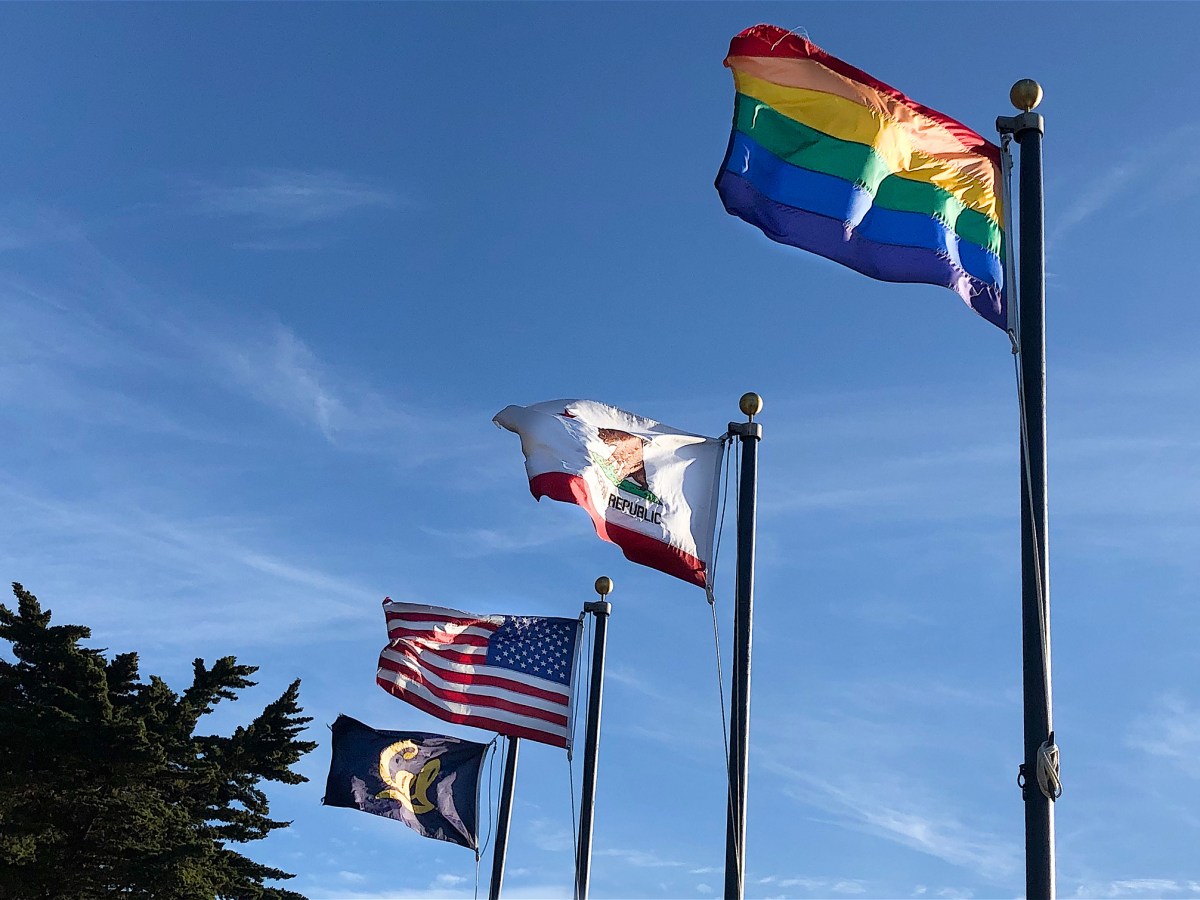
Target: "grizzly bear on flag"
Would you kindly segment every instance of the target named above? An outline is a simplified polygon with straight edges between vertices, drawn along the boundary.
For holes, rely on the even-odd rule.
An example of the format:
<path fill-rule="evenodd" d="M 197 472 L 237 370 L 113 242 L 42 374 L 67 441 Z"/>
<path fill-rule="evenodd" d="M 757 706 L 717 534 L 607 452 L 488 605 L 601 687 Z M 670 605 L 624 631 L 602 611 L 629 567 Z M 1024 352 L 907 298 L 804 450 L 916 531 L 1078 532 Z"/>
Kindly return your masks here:
<path fill-rule="evenodd" d="M 598 434 L 601 440 L 612 449 L 612 453 L 604 463 L 605 472 L 619 488 L 654 501 L 658 500 L 650 490 L 645 468 L 643 454 L 644 440 L 627 432 L 611 428 L 598 428 Z"/>

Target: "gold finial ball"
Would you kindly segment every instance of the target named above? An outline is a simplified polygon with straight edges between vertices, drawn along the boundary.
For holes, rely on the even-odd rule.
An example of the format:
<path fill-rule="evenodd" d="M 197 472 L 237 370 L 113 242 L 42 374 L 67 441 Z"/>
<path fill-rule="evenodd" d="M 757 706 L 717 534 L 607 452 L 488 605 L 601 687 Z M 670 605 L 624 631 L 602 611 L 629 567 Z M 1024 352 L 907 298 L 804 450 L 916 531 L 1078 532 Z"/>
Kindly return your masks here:
<path fill-rule="evenodd" d="M 595 589 L 600 596 L 606 596 L 611 593 L 613 587 L 613 583 L 612 579 L 606 576 L 601 576 L 595 580 Z"/>
<path fill-rule="evenodd" d="M 1031 111 L 1039 105 L 1043 97 L 1042 87 L 1034 79 L 1021 79 L 1014 84 L 1010 90 L 1010 100 L 1016 108 L 1025 112 Z"/>
<path fill-rule="evenodd" d="M 752 392 L 748 392 L 743 394 L 739 401 L 739 406 L 742 413 L 751 418 L 761 412 L 763 405 L 763 399 L 759 394 Z"/>

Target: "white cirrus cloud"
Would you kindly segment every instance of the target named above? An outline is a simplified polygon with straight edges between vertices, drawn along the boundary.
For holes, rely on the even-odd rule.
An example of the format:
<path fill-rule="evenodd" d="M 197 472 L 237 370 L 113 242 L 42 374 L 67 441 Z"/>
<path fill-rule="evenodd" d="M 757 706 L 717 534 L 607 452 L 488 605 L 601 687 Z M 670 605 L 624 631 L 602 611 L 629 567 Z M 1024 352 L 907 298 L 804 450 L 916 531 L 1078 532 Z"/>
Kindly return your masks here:
<path fill-rule="evenodd" d="M 21 249 L 34 246 L 79 240 L 84 235 L 80 223 L 55 208 L 46 206 L 9 202 L 0 206 L 0 252 Z"/>
<path fill-rule="evenodd" d="M 1200 167 L 1191 161 L 1190 151 L 1200 130 L 1197 124 L 1185 124 L 1167 133 L 1137 144 L 1137 148 L 1085 182 L 1070 201 L 1062 205 L 1062 212 L 1056 216 L 1047 234 L 1047 243 L 1054 244 L 1081 224 L 1119 204 L 1135 213 L 1142 212 L 1155 205 L 1181 201 L 1193 194 L 1200 184 Z"/>
<path fill-rule="evenodd" d="M 1167 694 L 1158 698 L 1150 710 L 1135 721 L 1133 728 L 1126 739 L 1127 745 L 1168 761 L 1185 774 L 1200 779 L 1200 710 L 1178 694 Z"/>
<path fill-rule="evenodd" d="M 1200 882 L 1193 881 L 1183 882 L 1172 879 L 1151 877 L 1117 879 L 1105 882 L 1087 882 L 1078 884 L 1073 896 L 1084 898 L 1149 897 L 1161 898 L 1173 895 L 1186 896 L 1200 894 Z"/>
<path fill-rule="evenodd" d="M 528 825 L 533 845 L 542 850 L 555 852 L 574 850 L 574 837 L 571 829 L 567 824 L 545 818 L 535 818 Z"/>
<path fill-rule="evenodd" d="M 352 179 L 342 173 L 280 169 L 264 169 L 248 172 L 232 183 L 200 183 L 193 186 L 191 193 L 197 211 L 212 216 L 241 218 L 263 229 L 287 229 L 329 221 L 371 209 L 393 209 L 399 202 L 394 192 Z"/>
<path fill-rule="evenodd" d="M 853 830 L 868 833 L 972 871 L 989 880 L 1005 879 L 1019 868 L 1018 847 L 996 834 L 970 826 L 945 802 L 922 795 L 915 787 L 894 783 L 881 776 L 873 778 L 848 774 L 831 779 L 797 767 L 787 758 L 769 750 L 758 755 L 768 770 L 781 778 L 786 785 L 784 793 L 800 802 L 822 809 L 833 816 L 836 823 Z"/>
<path fill-rule="evenodd" d="M 596 851 L 594 855 L 615 858 L 627 865 L 642 868 L 670 868 L 683 867 L 684 863 L 666 858 L 648 851 L 633 849 L 609 848 Z"/>

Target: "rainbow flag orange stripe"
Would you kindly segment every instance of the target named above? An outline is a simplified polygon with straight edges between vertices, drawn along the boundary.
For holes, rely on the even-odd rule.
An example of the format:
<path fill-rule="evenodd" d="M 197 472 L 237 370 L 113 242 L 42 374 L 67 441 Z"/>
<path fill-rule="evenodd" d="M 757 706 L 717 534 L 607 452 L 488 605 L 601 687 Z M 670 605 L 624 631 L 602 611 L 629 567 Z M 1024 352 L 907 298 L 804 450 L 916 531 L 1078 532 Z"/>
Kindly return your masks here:
<path fill-rule="evenodd" d="M 998 147 L 955 119 L 918 103 L 896 89 L 829 54 L 802 37 L 773 25 L 756 25 L 733 38 L 725 63 L 733 72 L 736 90 L 733 131 L 716 186 L 727 211 L 760 228 L 770 239 L 817 253 L 882 281 L 933 283 L 953 289 L 974 311 L 1003 329 L 1007 327 L 1007 297 L 1004 282 L 1004 240 Z"/>

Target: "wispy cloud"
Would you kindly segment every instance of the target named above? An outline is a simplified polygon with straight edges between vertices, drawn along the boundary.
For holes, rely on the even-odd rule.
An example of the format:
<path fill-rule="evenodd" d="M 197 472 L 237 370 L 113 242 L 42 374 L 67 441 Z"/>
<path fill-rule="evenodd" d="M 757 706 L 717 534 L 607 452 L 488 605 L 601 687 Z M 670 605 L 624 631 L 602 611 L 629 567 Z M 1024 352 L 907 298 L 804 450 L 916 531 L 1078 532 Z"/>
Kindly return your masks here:
<path fill-rule="evenodd" d="M 331 887 L 318 883 L 311 885 L 287 885 L 294 888 L 300 888 L 313 900 L 466 900 L 479 896 L 474 886 L 465 879 L 455 879 L 454 875 L 445 879 L 439 876 L 425 887 L 399 887 L 391 890 L 363 892 Z M 568 885 L 531 884 L 515 881 L 510 884 L 506 878 L 505 895 L 529 900 L 560 900 L 569 889 Z M 459 883 L 446 883 L 452 878 Z"/>
<path fill-rule="evenodd" d="M 11 202 L 0 206 L 0 252 L 36 246 L 77 240 L 83 234 L 78 222 L 52 208 Z"/>
<path fill-rule="evenodd" d="M 606 680 L 635 692 L 656 707 L 667 708 L 678 699 L 662 690 L 660 686 L 645 676 L 639 673 L 631 666 L 619 664 L 608 664 L 606 674 Z"/>
<path fill-rule="evenodd" d="M 839 601 L 847 613 L 875 626 L 899 628 L 934 624 L 934 617 L 913 604 L 911 598 L 895 598 L 876 596 L 859 600 L 850 597 Z"/>
<path fill-rule="evenodd" d="M 814 489 L 795 488 L 777 491 L 775 496 L 763 502 L 764 510 L 773 513 L 784 511 L 795 513 L 808 513 L 829 511 L 866 510 L 877 510 L 881 505 L 894 506 L 906 504 L 919 494 L 919 488 L 913 485 L 893 484 L 878 487 L 866 488 Z"/>
<path fill-rule="evenodd" d="M 296 330 L 279 321 L 254 320 L 234 312 L 218 313 L 199 299 L 182 308 L 133 280 L 81 239 L 44 274 L 26 260 L 26 267 L 40 275 L 17 276 L 0 269 L 0 336 L 11 349 L 0 360 L 0 400 L 60 423 L 68 420 L 208 442 L 246 442 L 257 429 L 225 427 L 235 419 L 247 422 L 246 410 L 212 405 L 214 389 L 310 428 L 328 444 L 354 452 L 375 451 L 403 457 L 409 466 L 466 453 L 487 434 L 476 425 L 482 418 L 447 415 L 427 415 L 376 389 L 354 365 L 322 357 Z M 462 438 L 468 430 L 476 443 Z"/>
<path fill-rule="evenodd" d="M 446 540 L 446 544 L 457 554 L 466 558 L 475 558 L 498 553 L 507 553 L 533 549 L 576 538 L 592 528 L 586 520 L 580 520 L 579 528 L 563 527 L 561 521 L 542 518 L 533 524 L 513 529 L 480 528 L 444 529 L 421 526 L 423 533 Z"/>
<path fill-rule="evenodd" d="M 166 648 L 225 640 L 241 645 L 301 641 L 318 634 L 348 634 L 364 620 L 363 602 L 376 603 L 385 591 L 370 583 L 373 561 L 312 539 L 324 515 L 345 515 L 350 495 L 370 479 L 369 495 L 397 496 L 413 473 L 432 461 L 470 460 L 478 442 L 490 437 L 483 412 L 444 409 L 430 416 L 379 389 L 354 363 L 323 356 L 288 325 L 219 310 L 198 298 L 165 297 L 134 279 L 96 250 L 84 235 L 61 247 L 25 246 L 0 266 L 0 333 L 7 350 L 0 358 L 0 421 L 12 436 L 5 471 L 0 474 L 0 503 L 7 513 L 0 529 L 0 568 L 57 606 L 64 616 L 102 628 L 114 647 Z M 248 513 L 247 494 L 274 493 L 290 480 L 286 502 Z M 441 466 L 440 490 L 459 490 L 455 465 Z M 315 472 L 345 475 L 344 486 L 309 482 Z M 180 629 L 180 613 L 199 605 L 205 612 Z M 385 546 L 399 526 L 383 521 L 379 543 Z M 393 573 L 388 590 L 405 589 Z"/>
<path fill-rule="evenodd" d="M 342 173 L 276 169 L 266 169 L 248 173 L 233 183 L 204 183 L 193 186 L 192 195 L 198 211 L 207 215 L 240 218 L 255 226 L 265 229 L 290 229 L 338 219 L 364 210 L 394 208 L 398 202 L 396 195 L 388 190 L 353 180 Z"/>
<path fill-rule="evenodd" d="M 679 861 L 667 858 L 649 851 L 633 849 L 607 848 L 595 851 L 595 856 L 611 857 L 619 860 L 626 865 L 642 868 L 682 868 L 685 864 Z"/>
<path fill-rule="evenodd" d="M 807 892 L 828 895 L 858 896 L 868 893 L 868 887 L 863 881 L 856 879 L 820 877 L 789 877 L 767 876 L 758 879 L 758 883 L 773 888 L 799 888 Z"/>
<path fill-rule="evenodd" d="M 1012 413 L 1004 393 L 994 393 L 991 400 L 974 407 L 965 422 L 960 409 L 951 414 L 947 408 L 956 402 L 949 394 L 934 394 L 914 410 L 912 385 L 905 388 L 888 387 L 847 395 L 835 394 L 811 398 L 792 414 L 809 424 L 805 433 L 782 433 L 774 439 L 797 463 L 776 475 L 760 500 L 760 512 L 765 518 L 812 518 L 813 514 L 835 514 L 839 520 L 886 514 L 910 520 L 959 520 L 986 512 L 1004 512 L 991 490 L 1001 472 L 1014 461 L 1014 451 L 1007 432 L 997 426 Z M 888 453 L 881 458 L 877 451 L 881 435 L 887 435 Z"/>
<path fill-rule="evenodd" d="M 757 878 L 754 883 L 763 887 L 768 897 L 788 897 L 803 896 L 819 898 L 842 897 L 850 898 L 863 897 L 898 897 L 907 895 L 913 897 L 937 897 L 949 900 L 972 898 L 974 894 L 970 889 L 951 886 L 932 888 L 923 884 L 917 884 L 905 891 L 894 884 L 858 878 L 821 875 L 787 876 L 771 875 Z"/>
<path fill-rule="evenodd" d="M 225 387 L 294 422 L 316 429 L 327 443 L 347 451 L 381 453 L 416 468 L 433 460 L 467 459 L 489 435 L 479 425 L 487 416 L 444 407 L 437 412 L 404 403 L 375 388 L 370 380 L 352 366 L 322 358 L 292 329 L 279 322 L 259 329 L 245 328 L 235 335 L 230 327 L 188 332 L 184 340 Z M 542 536 L 529 534 L 530 547 L 543 540 Z M 499 544 L 503 539 L 498 533 L 492 537 Z"/>
<path fill-rule="evenodd" d="M 323 249 L 330 244 L 330 237 L 326 234 L 315 234 L 311 235 L 261 238 L 256 238 L 236 241 L 230 245 L 237 250 L 266 251 L 289 251 L 298 252 Z"/>
<path fill-rule="evenodd" d="M 1012 384 L 997 383 L 986 406 L 947 416 L 940 411 L 937 396 L 914 412 L 893 386 L 853 395 L 810 398 L 794 416 L 808 422 L 808 434 L 772 434 L 779 453 L 797 462 L 776 470 L 760 498 L 760 554 L 765 564 L 793 565 L 790 548 L 771 543 L 784 521 L 799 534 L 809 528 L 819 540 L 844 523 L 868 524 L 854 533 L 859 553 L 876 542 L 888 551 L 911 544 L 912 550 L 888 560 L 900 568 L 918 564 L 925 555 L 914 534 L 962 543 L 986 559 L 1001 560 L 996 535 L 1010 533 L 1008 523 L 999 532 L 988 523 L 1011 522 L 1014 511 L 1012 478 L 1017 466 L 1017 444 L 1009 424 L 1015 409 Z M 1086 546 L 1087 551 L 1188 561 L 1200 530 L 1200 464 L 1198 458 L 1200 409 L 1191 388 L 1200 378 L 1194 354 L 1184 352 L 1106 356 L 1103 366 L 1088 358 L 1055 370 L 1054 435 L 1050 448 L 1056 522 L 1072 528 L 1068 551 Z M 862 603 L 861 617 L 903 623 L 885 599 Z M 889 452 L 881 458 L 875 449 L 879 434 L 888 434 Z M 920 530 L 902 526 L 920 522 Z"/>
<path fill-rule="evenodd" d="M 327 439 L 333 443 L 338 430 L 379 421 L 378 411 L 359 410 L 352 412 L 333 387 L 331 376 L 307 345 L 285 326 L 277 325 L 268 339 L 260 343 L 239 343 L 212 338 L 203 342 L 238 386 L 258 401 L 293 417 L 316 425 Z"/>
<path fill-rule="evenodd" d="M 631 666 L 608 662 L 605 675 L 607 681 L 616 690 L 637 694 L 637 706 L 654 713 L 648 713 L 637 722 L 626 724 L 624 730 L 641 741 L 650 741 L 669 747 L 672 754 L 686 753 L 698 759 L 711 762 L 721 757 L 724 721 L 718 716 L 716 674 L 714 670 L 712 682 L 701 683 L 701 692 L 711 684 L 712 694 L 703 695 L 693 687 L 675 683 L 667 684 L 651 681 Z M 679 734 L 686 734 L 690 737 L 684 745 L 680 743 Z"/>
<path fill-rule="evenodd" d="M 825 783 L 819 787 L 830 807 L 856 820 L 861 829 L 953 864 L 963 866 L 987 878 L 1001 878 L 1017 870 L 1018 860 L 1016 850 L 998 835 L 982 832 L 972 828 L 948 810 L 940 808 L 919 808 L 911 798 L 901 802 L 881 800 L 878 787 L 849 782 L 839 788 Z"/>
<path fill-rule="evenodd" d="M 313 886 L 289 884 L 289 888 L 303 887 L 305 895 L 314 900 L 457 900 L 475 897 L 471 890 L 449 890 L 443 886 L 432 886 L 424 888 L 400 888 L 388 890 L 366 892 L 350 890 L 343 887 L 333 888 L 318 882 Z"/>
<path fill-rule="evenodd" d="M 967 824 L 946 801 L 930 796 L 918 784 L 898 782 L 881 770 L 865 767 L 855 772 L 820 772 L 795 765 L 794 754 L 769 750 L 756 756 L 766 768 L 782 780 L 785 795 L 831 814 L 835 823 L 856 831 L 865 832 L 965 868 L 988 880 L 1003 879 L 1018 869 L 1018 849 L 1001 836 Z"/>
<path fill-rule="evenodd" d="M 1186 124 L 1154 139 L 1138 143 L 1140 149 L 1124 156 L 1089 180 L 1054 220 L 1047 235 L 1047 243 L 1054 244 L 1086 221 L 1118 204 L 1140 212 L 1152 203 L 1179 202 L 1194 193 L 1200 185 L 1200 165 L 1195 162 L 1191 150 L 1200 131 L 1200 124 Z"/>
<path fill-rule="evenodd" d="M 124 502 L 53 499 L 7 479 L 0 481 L 0 494 L 10 525 L 0 529 L 0 565 L 8 572 L 18 573 L 28 586 L 55 604 L 86 585 L 94 598 L 103 598 L 110 623 L 109 634 L 123 640 L 150 640 L 159 647 L 223 637 L 256 643 L 279 643 L 324 633 L 335 623 L 361 619 L 363 600 L 378 593 L 350 578 L 334 575 L 298 559 L 291 559 L 263 548 L 270 540 L 262 525 L 229 517 L 204 519 L 175 518 Z M 188 598 L 198 593 L 205 595 L 205 616 L 191 620 L 185 629 L 178 628 L 179 606 L 162 604 L 164 598 Z"/>
<path fill-rule="evenodd" d="M 574 850 L 574 838 L 570 826 L 561 822 L 540 817 L 532 820 L 528 826 L 533 844 L 541 850 L 556 852 Z"/>
<path fill-rule="evenodd" d="M 1073 896 L 1081 898 L 1154 897 L 1161 898 L 1170 895 L 1191 896 L 1200 895 L 1200 880 L 1179 881 L 1172 879 L 1147 877 L 1141 878 L 1121 879 L 1101 882 L 1095 881 L 1082 883 L 1077 886 Z"/>
<path fill-rule="evenodd" d="M 904 845 L 952 863 L 976 869 L 986 877 L 1005 876 L 1016 869 L 1016 855 L 998 847 L 994 836 L 981 834 L 974 836 L 960 829 L 964 823 L 936 815 L 925 815 L 874 803 L 865 796 L 841 792 L 839 798 L 850 809 L 861 816 L 866 828 Z"/>
<path fill-rule="evenodd" d="M 1127 745 L 1166 760 L 1188 776 L 1200 779 L 1200 710 L 1178 695 L 1169 694 L 1159 698 L 1150 711 L 1136 721 L 1132 730 L 1126 739 Z"/>
<path fill-rule="evenodd" d="M 1055 243 L 1070 231 L 1095 215 L 1113 202 L 1135 179 L 1145 169 L 1146 160 L 1135 161 L 1120 162 L 1096 176 L 1073 201 L 1068 204 L 1062 213 L 1057 216 L 1054 226 L 1047 239 L 1051 243 Z"/>
<path fill-rule="evenodd" d="M 924 679 L 918 682 L 892 681 L 875 678 L 859 678 L 830 683 L 826 688 L 829 698 L 836 703 L 838 709 L 864 711 L 874 716 L 883 712 L 904 709 L 911 716 L 922 710 L 939 710 L 944 713 L 951 710 L 969 711 L 973 716 L 985 711 L 1003 708 L 1017 696 L 1008 696 L 986 683 L 971 687 L 936 679 Z M 852 720 L 847 716 L 830 716 L 824 727 L 834 730 L 848 726 L 862 730 L 878 722 L 882 728 L 892 728 L 889 719 Z M 806 727 L 813 727 L 813 720 L 806 720 Z"/>

